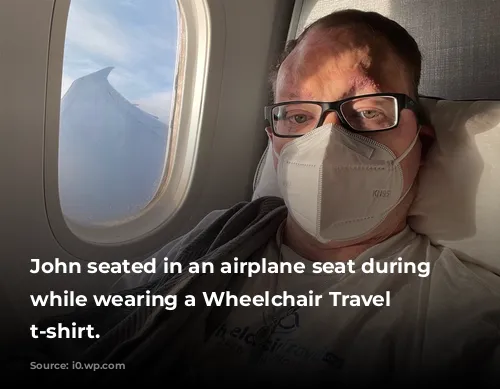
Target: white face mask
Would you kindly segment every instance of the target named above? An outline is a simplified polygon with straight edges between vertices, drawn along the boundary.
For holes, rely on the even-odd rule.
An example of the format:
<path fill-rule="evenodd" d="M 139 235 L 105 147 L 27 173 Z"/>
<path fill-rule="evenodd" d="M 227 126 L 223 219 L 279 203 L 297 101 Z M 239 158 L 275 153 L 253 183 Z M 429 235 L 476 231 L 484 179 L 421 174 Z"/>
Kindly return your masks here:
<path fill-rule="evenodd" d="M 279 188 L 292 218 L 308 233 L 321 243 L 356 239 L 372 231 L 384 221 L 390 211 L 396 207 L 406 195 L 410 189 L 403 193 L 403 175 L 400 163 L 413 148 L 418 138 L 418 134 L 403 154 L 398 159 L 389 148 L 369 138 L 350 132 L 339 126 L 327 124 L 283 146 L 280 156 L 273 150 L 278 159 L 277 174 Z"/>

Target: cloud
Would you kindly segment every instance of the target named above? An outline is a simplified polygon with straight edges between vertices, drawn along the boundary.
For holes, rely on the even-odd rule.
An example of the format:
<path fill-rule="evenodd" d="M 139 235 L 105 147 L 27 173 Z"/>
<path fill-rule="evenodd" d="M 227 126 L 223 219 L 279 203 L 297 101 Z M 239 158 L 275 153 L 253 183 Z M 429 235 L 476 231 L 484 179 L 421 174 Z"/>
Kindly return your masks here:
<path fill-rule="evenodd" d="M 177 5 L 177 0 L 173 1 L 171 1 L 166 3 L 167 6 L 169 11 L 172 12 L 178 12 Z"/>
<path fill-rule="evenodd" d="M 115 66 L 119 64 L 125 65 L 136 64 L 146 59 L 150 60 L 158 55 L 165 56 L 166 52 L 175 55 L 177 48 L 176 30 L 173 38 L 170 25 L 171 21 L 156 15 L 154 9 L 146 11 L 139 8 L 137 3 L 125 0 L 120 3 L 115 4 L 116 8 L 105 8 L 110 5 L 95 1 L 73 1 L 71 6 L 67 26 L 67 42 L 74 45 L 88 53 L 100 56 L 112 61 L 111 65 Z"/>
<path fill-rule="evenodd" d="M 172 94 L 171 92 L 158 92 L 137 100 L 133 103 L 137 104 L 140 109 L 153 115 L 158 117 L 163 123 L 168 124 L 169 122 L 171 108 Z"/>
<path fill-rule="evenodd" d="M 170 54 L 175 54 L 177 50 L 177 40 L 170 39 L 168 32 L 169 30 L 162 26 L 152 25 L 137 25 L 135 26 L 130 26 L 130 33 L 134 38 L 135 42 L 136 52 L 142 52 L 142 54 L 150 57 L 152 53 L 160 53 L 161 55 Z"/>
<path fill-rule="evenodd" d="M 70 50 L 66 49 L 65 53 L 64 66 L 73 73 L 76 78 L 94 72 L 103 68 L 102 64 L 95 61 L 87 57 L 81 57 L 73 54 Z"/>
<path fill-rule="evenodd" d="M 136 1 L 132 0 L 122 0 L 119 2 L 120 6 L 130 7 L 136 9 L 140 7 L 140 6 Z"/>
<path fill-rule="evenodd" d="M 125 89 L 129 86 L 135 86 L 139 83 L 138 76 L 129 71 L 125 69 L 121 68 L 115 68 L 110 74 L 108 78 L 110 82 L 116 89 L 121 90 Z"/>
<path fill-rule="evenodd" d="M 62 89 L 62 96 L 67 91 L 72 81 L 109 66 L 115 67 L 107 80 L 129 101 L 140 103 L 143 110 L 159 117 L 162 121 L 167 122 L 170 115 L 171 90 L 174 80 L 177 47 L 177 17 L 175 0 L 151 0 L 145 8 L 142 0 L 72 0 L 67 26 Z"/>
<path fill-rule="evenodd" d="M 127 62 L 133 56 L 133 51 L 129 39 L 112 15 L 99 14 L 99 13 L 81 6 L 82 3 L 75 2 L 71 5 L 67 26 L 67 42 L 75 45 L 84 50 L 104 57 L 112 60 L 114 64 Z"/>

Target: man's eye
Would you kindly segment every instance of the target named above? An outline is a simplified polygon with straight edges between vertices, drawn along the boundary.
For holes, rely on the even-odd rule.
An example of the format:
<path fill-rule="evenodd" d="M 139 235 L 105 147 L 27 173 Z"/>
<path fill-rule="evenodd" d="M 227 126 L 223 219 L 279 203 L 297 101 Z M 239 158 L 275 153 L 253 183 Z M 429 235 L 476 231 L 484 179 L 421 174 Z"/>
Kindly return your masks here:
<path fill-rule="evenodd" d="M 376 118 L 376 117 L 381 114 L 378 111 L 374 110 L 365 110 L 357 112 L 359 115 L 366 119 L 371 119 Z"/>
<path fill-rule="evenodd" d="M 302 114 L 298 114 L 294 115 L 293 114 L 290 118 L 289 116 L 289 120 L 298 124 L 302 124 L 306 122 L 307 122 L 308 119 L 306 115 Z"/>

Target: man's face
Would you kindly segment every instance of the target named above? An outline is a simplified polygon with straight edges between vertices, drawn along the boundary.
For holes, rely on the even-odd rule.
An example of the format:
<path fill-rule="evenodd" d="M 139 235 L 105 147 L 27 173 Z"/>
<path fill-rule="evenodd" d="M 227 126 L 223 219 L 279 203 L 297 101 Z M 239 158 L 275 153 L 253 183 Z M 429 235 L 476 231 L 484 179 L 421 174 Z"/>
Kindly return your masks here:
<path fill-rule="evenodd" d="M 335 101 L 354 96 L 382 92 L 402 93 L 412 96 L 412 88 L 402 63 L 396 55 L 392 53 L 385 42 L 375 41 L 369 33 L 360 31 L 353 32 L 345 29 L 336 29 L 332 31 L 311 30 L 281 65 L 277 78 L 275 94 L 277 103 L 296 100 Z M 372 139 L 390 148 L 398 158 L 410 145 L 417 133 L 418 126 L 415 114 L 407 108 L 401 112 L 399 126 L 389 131 L 367 135 Z M 419 169 L 421 156 L 421 145 L 418 141 L 411 151 L 401 163 L 404 179 L 403 193 L 408 189 L 415 179 Z M 284 145 L 294 139 L 277 137 L 268 132 L 275 150 L 278 155 Z M 324 124 L 341 124 L 335 111 L 326 115 Z M 275 168 L 278 160 L 274 155 Z"/>

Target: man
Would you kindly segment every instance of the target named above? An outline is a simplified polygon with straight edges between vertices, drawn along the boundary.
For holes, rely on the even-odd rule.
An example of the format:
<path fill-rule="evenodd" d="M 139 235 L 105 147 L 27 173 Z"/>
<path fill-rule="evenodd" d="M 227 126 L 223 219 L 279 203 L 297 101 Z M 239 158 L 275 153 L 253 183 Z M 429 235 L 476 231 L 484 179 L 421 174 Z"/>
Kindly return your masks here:
<path fill-rule="evenodd" d="M 335 383 L 356 387 L 375 384 L 417 386 L 439 383 L 485 386 L 497 379 L 500 356 L 500 278 L 474 265 L 460 261 L 449 249 L 433 246 L 426 237 L 417 234 L 408 227 L 406 217 L 418 188 L 417 177 L 433 132 L 418 103 L 421 56 L 416 43 L 400 25 L 378 14 L 349 10 L 326 16 L 309 26 L 296 41 L 290 42 L 272 78 L 275 103 L 265 109 L 279 185 L 284 200 L 267 197 L 210 214 L 188 234 L 165 246 L 155 257 L 181 262 L 186 270 L 191 262 L 213 262 L 215 273 L 168 275 L 159 268 L 155 277 L 124 278 L 115 286 L 124 295 L 177 295 L 179 304 L 175 311 L 159 307 L 84 309 L 66 317 L 46 320 L 45 327 L 56 322 L 94 324 L 101 338 L 79 340 L 56 349 L 54 341 L 42 340 L 41 355 L 58 355 L 47 360 L 76 360 L 84 362 L 125 362 L 128 371 L 107 371 L 105 377 L 116 377 L 201 383 L 213 380 L 238 385 L 260 382 L 314 386 Z M 290 273 L 261 272 L 252 276 L 222 272 L 223 262 L 262 264 L 266 262 L 291 263 L 304 272 Z M 260 303 L 247 306 L 206 306 L 204 292 L 229 293 L 265 301 L 265 291 L 271 296 L 283 296 L 273 304 Z M 194 307 L 182 303 L 189 294 L 197 299 Z"/>

